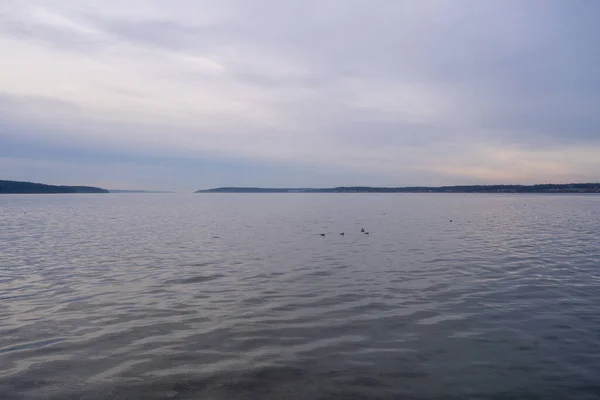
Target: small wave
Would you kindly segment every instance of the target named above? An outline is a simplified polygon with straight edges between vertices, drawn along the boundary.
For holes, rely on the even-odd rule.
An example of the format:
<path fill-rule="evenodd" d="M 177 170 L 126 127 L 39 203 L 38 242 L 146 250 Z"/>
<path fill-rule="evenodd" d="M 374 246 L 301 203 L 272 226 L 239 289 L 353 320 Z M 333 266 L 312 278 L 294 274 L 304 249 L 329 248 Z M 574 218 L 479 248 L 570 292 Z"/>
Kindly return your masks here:
<path fill-rule="evenodd" d="M 169 280 L 164 283 L 166 284 L 187 284 L 200 283 L 212 281 L 226 276 L 218 273 L 217 275 L 200 275 L 186 278 Z"/>

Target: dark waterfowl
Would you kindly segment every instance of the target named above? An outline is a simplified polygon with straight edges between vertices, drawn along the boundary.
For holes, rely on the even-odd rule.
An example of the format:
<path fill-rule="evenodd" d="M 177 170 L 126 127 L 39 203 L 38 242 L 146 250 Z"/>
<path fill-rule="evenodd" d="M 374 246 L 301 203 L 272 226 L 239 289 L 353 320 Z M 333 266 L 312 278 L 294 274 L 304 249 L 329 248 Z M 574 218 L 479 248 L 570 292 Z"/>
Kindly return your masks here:
<path fill-rule="evenodd" d="M 343 232 L 342 232 L 339 234 L 343 236 L 346 234 Z"/>
<path fill-rule="evenodd" d="M 325 233 L 322 233 L 319 235 L 324 237 L 325 235 Z"/>
<path fill-rule="evenodd" d="M 364 233 L 365 232 L 364 228 L 361 228 L 361 233 Z"/>

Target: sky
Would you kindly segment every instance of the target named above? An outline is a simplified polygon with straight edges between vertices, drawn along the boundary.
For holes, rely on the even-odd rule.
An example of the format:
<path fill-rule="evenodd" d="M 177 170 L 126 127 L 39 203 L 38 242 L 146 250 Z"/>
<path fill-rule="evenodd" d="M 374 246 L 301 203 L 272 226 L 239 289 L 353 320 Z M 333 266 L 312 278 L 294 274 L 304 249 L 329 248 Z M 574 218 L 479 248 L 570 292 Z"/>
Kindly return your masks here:
<path fill-rule="evenodd" d="M 600 24 L 600 2 L 593 0 L 445 0 L 169 0 L 1 0 L 0 11 L 0 178 L 58 184 L 89 184 L 111 189 L 153 189 L 185 192 L 219 186 L 324 187 L 351 185 L 392 186 L 473 184 L 600 182 Z"/>

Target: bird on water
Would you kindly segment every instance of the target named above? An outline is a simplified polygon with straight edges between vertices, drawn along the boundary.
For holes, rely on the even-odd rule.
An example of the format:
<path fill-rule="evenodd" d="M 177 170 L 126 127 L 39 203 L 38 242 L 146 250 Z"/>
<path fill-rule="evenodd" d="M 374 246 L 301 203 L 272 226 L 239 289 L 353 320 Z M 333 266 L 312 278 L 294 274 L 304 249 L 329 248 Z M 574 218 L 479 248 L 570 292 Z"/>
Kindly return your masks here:
<path fill-rule="evenodd" d="M 340 235 L 343 236 L 346 234 L 343 232 L 341 232 Z"/>
<path fill-rule="evenodd" d="M 325 235 L 325 233 L 321 233 L 320 236 L 324 237 Z"/>
<path fill-rule="evenodd" d="M 361 228 L 361 233 L 364 233 L 365 232 L 364 228 Z"/>

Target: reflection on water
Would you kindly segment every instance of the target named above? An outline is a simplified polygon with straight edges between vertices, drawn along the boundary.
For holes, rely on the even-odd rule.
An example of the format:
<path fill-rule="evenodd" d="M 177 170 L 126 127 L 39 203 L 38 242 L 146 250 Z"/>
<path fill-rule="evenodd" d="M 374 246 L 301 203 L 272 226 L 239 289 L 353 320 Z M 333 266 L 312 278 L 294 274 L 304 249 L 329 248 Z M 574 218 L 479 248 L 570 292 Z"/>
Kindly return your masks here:
<path fill-rule="evenodd" d="M 257 194 L 205 195 L 41 195 L 0 197 L 0 399 L 191 399 L 454 399 L 600 399 L 600 241 L 600 196 L 560 195 Z"/>

